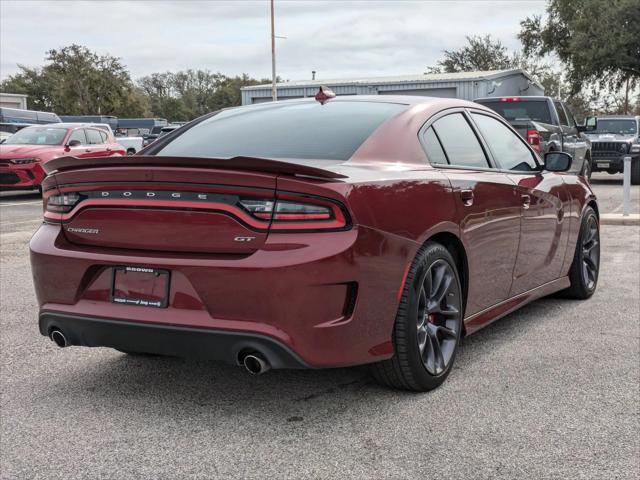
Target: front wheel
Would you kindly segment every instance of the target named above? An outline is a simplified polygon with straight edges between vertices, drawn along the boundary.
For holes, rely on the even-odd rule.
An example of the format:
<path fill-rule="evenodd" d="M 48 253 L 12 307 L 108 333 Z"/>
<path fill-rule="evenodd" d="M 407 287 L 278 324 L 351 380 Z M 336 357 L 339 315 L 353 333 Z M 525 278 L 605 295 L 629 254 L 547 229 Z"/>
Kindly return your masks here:
<path fill-rule="evenodd" d="M 570 287 L 563 292 L 567 296 L 571 298 L 582 299 L 586 299 L 592 296 L 596 289 L 599 274 L 600 252 L 599 221 L 593 207 L 587 207 L 582 218 L 581 225 L 573 261 L 570 269 L 569 276 L 571 283 Z"/>
<path fill-rule="evenodd" d="M 589 157 L 585 157 L 584 163 L 583 172 L 584 177 L 588 180 L 590 180 L 592 175 L 592 167 L 591 160 Z"/>
<path fill-rule="evenodd" d="M 446 248 L 437 243 L 427 242 L 419 251 L 407 277 L 395 322 L 393 334 L 394 358 L 371 365 L 372 375 L 379 383 L 393 388 L 424 392 L 433 389 L 442 384 L 452 369 L 462 329 L 463 309 L 462 291 L 456 265 L 451 255 Z"/>

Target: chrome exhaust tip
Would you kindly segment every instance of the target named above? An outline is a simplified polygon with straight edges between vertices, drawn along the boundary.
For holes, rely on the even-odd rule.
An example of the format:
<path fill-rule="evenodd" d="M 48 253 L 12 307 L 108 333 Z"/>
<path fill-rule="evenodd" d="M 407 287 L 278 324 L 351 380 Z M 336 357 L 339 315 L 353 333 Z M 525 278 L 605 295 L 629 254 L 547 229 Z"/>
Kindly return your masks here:
<path fill-rule="evenodd" d="M 66 337 L 60 330 L 56 329 L 53 329 L 50 334 L 50 338 L 58 347 L 63 348 L 68 346 L 69 345 Z"/>
<path fill-rule="evenodd" d="M 259 375 L 264 373 L 270 369 L 270 365 L 261 355 L 256 353 L 247 355 L 243 359 L 243 364 L 245 368 L 250 374 L 255 375 Z"/>

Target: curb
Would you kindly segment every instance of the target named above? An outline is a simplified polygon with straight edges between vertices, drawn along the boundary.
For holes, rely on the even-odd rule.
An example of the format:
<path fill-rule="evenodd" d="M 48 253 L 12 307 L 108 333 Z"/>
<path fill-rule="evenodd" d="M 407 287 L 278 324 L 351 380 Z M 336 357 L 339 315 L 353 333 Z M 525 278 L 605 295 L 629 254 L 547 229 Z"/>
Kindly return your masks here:
<path fill-rule="evenodd" d="M 600 216 L 600 225 L 616 225 L 635 226 L 640 225 L 640 214 L 631 214 L 627 216 L 623 216 L 622 214 L 604 214 Z"/>

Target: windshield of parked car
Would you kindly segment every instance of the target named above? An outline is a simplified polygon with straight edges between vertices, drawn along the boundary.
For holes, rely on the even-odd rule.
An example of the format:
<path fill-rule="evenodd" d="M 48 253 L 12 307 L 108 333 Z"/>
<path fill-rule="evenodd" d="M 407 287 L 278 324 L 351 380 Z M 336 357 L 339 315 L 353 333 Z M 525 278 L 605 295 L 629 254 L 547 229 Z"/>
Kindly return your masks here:
<path fill-rule="evenodd" d="M 509 121 L 536 121 L 551 124 L 550 110 L 547 101 L 502 101 L 498 99 L 495 101 L 482 101 L 481 103 L 495 111 L 504 118 Z"/>
<path fill-rule="evenodd" d="M 219 158 L 230 158 L 238 156 L 334 160 L 348 160 L 361 144 L 386 120 L 406 109 L 408 105 L 381 102 L 347 101 L 328 102 L 324 105 L 315 102 L 287 102 L 225 110 L 187 129 L 158 151 L 156 155 Z"/>
<path fill-rule="evenodd" d="M 590 133 L 604 134 L 608 133 L 612 134 L 631 135 L 637 133 L 637 125 L 635 119 L 598 119 L 597 126 L 597 130 Z"/>
<path fill-rule="evenodd" d="M 40 145 L 61 145 L 67 132 L 67 128 L 43 127 L 27 127 L 17 132 L 5 141 L 5 144 L 17 144 Z"/>

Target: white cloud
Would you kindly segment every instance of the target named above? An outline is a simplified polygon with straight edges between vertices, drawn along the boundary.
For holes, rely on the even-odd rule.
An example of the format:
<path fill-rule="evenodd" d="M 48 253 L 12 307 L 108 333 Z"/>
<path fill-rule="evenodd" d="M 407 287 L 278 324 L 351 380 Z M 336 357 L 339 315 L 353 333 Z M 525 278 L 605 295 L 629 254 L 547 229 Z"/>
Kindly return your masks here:
<path fill-rule="evenodd" d="M 189 68 L 201 68 L 231 74 L 245 73 L 261 78 L 270 77 L 270 30 L 268 1 L 95 1 L 23 1 L 0 0 L 0 78 L 16 73 L 18 64 L 41 66 L 46 50 L 78 42 L 98 52 L 120 56 L 135 78 L 157 71 L 172 71 Z M 311 70 L 318 70 L 318 78 L 417 73 L 439 60 L 443 49 L 455 49 L 465 44 L 465 35 L 482 35 L 491 33 L 511 49 L 518 48 L 519 22 L 527 16 L 544 13 L 544 1 L 352 1 L 327 0 L 323 1 L 276 1 L 276 31 L 288 39 L 277 40 L 278 75 L 290 79 L 310 78 Z"/>

